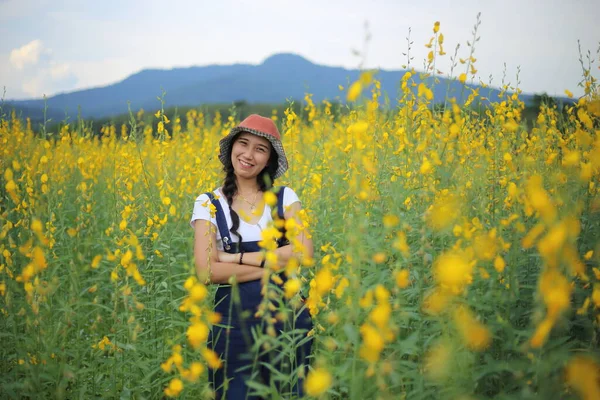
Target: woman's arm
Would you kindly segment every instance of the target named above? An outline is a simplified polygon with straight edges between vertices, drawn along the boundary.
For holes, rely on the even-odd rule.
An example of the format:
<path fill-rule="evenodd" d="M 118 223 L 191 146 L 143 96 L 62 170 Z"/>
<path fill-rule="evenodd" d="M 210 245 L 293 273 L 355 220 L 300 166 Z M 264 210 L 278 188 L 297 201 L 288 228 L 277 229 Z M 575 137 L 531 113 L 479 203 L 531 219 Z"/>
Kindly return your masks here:
<path fill-rule="evenodd" d="M 300 248 L 294 248 L 292 244 L 283 246 L 275 250 L 278 257 L 278 264 L 283 267 L 287 264 L 290 258 L 298 258 L 301 262 L 303 257 L 312 258 L 314 253 L 313 244 L 307 229 L 299 230 L 297 234 L 294 238 L 289 238 L 291 243 L 296 243 Z M 244 254 L 242 258 L 243 265 L 260 267 L 264 260 L 264 252 L 250 252 Z M 240 254 L 234 254 L 221 251 L 217 251 L 216 256 L 217 262 L 225 264 L 230 264 L 239 265 Z M 294 219 L 299 227 L 302 223 L 299 217 L 299 213 L 302 208 L 300 202 L 294 202 L 289 206 L 285 212 L 285 219 Z M 216 229 L 211 224 L 212 230 Z"/>
<path fill-rule="evenodd" d="M 218 251 L 216 245 L 216 229 L 213 224 L 205 220 L 196 220 L 194 223 L 194 254 L 196 271 L 199 278 L 203 281 L 214 283 L 229 283 L 230 278 L 234 276 L 238 283 L 261 279 L 264 273 L 262 268 L 245 264 L 239 264 L 236 262 L 220 262 L 218 256 Z"/>
<path fill-rule="evenodd" d="M 242 263 L 248 265 L 253 266 L 260 267 L 264 259 L 264 253 L 260 251 L 256 252 L 245 252 L 242 258 Z M 240 257 L 240 253 L 229 253 L 222 251 L 218 251 L 218 260 L 222 262 L 239 263 Z"/>
<path fill-rule="evenodd" d="M 255 252 L 245 252 L 242 258 L 243 264 L 260 267 L 261 265 L 262 267 L 265 260 L 265 252 L 261 251 Z M 278 257 L 278 264 L 284 267 L 293 254 L 291 245 L 286 245 L 276 249 L 275 252 Z M 220 262 L 239 263 L 240 255 L 239 253 L 229 253 L 222 251 L 218 251 L 218 258 Z"/>

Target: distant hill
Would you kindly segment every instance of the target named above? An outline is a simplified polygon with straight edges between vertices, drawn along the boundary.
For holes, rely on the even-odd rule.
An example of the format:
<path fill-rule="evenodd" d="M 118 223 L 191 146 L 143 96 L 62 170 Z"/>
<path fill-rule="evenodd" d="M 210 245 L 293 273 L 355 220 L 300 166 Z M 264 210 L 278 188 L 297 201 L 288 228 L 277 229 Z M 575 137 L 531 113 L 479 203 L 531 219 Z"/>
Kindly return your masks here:
<path fill-rule="evenodd" d="M 314 64 L 297 54 L 275 54 L 258 65 L 243 64 L 198 66 L 165 70 L 150 69 L 139 72 L 111 85 L 55 95 L 46 100 L 47 118 L 62 119 L 67 115 L 74 119 L 80 111 L 83 118 L 101 118 L 126 113 L 129 101 L 134 112 L 139 109 L 154 110 L 160 107 L 157 97 L 166 90 L 166 106 L 195 106 L 203 104 L 228 103 L 243 101 L 250 103 L 281 103 L 289 99 L 301 101 L 306 93 L 312 93 L 314 101 L 345 99 L 345 93 L 340 92 L 338 85 L 346 86 L 359 77 L 360 71 Z M 397 97 L 400 80 L 406 70 L 389 71 L 381 70 L 377 74 L 383 92 L 394 104 Z M 459 82 L 441 78 L 434 90 L 434 100 L 443 102 L 447 94 L 462 102 L 468 95 Z M 44 99 L 7 101 L 8 108 L 13 108 L 23 115 L 39 121 L 43 117 Z M 494 88 L 480 88 L 480 94 L 492 101 L 498 100 L 499 90 Z M 520 95 L 525 102 L 531 101 L 533 95 Z"/>

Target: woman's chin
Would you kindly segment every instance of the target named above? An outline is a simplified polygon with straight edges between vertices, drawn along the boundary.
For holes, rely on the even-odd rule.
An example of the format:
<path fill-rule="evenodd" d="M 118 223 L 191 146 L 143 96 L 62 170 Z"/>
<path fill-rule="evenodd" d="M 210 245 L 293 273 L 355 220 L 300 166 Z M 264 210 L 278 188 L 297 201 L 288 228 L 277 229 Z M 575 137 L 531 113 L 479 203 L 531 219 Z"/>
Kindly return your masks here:
<path fill-rule="evenodd" d="M 250 171 L 242 169 L 236 169 L 234 172 L 237 177 L 243 179 L 254 179 L 256 178 L 258 174 L 254 171 Z"/>

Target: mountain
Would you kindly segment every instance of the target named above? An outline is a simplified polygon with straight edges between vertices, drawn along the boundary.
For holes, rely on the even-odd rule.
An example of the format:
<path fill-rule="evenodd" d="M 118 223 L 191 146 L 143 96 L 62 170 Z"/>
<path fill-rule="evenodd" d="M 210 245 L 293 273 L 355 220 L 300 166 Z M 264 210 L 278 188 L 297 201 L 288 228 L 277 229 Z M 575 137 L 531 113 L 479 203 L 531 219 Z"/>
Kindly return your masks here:
<path fill-rule="evenodd" d="M 44 100 L 37 99 L 6 102 L 9 107 L 36 120 L 42 119 L 45 106 L 47 118 L 62 119 L 67 115 L 73 118 L 80 112 L 83 118 L 100 118 L 127 112 L 129 102 L 133 111 L 143 108 L 147 110 L 155 110 L 161 106 L 157 98 L 165 91 L 166 106 L 195 106 L 208 103 L 231 103 L 242 100 L 251 103 L 281 103 L 287 100 L 302 100 L 306 93 L 312 93 L 314 101 L 344 99 L 345 94 L 339 90 L 339 85 L 347 86 L 359 77 L 360 71 L 315 64 L 298 55 L 285 53 L 271 56 L 258 65 L 244 64 L 198 66 L 165 70 L 153 69 L 143 70 L 111 85 L 55 95 Z M 468 93 L 459 82 L 439 77 L 440 82 L 435 85 L 434 94 L 435 101 L 443 101 L 447 94 L 460 102 L 467 98 Z M 394 103 L 397 95 L 401 78 L 406 70 L 391 71 L 379 70 L 376 76 L 381 83 L 382 92 Z M 498 100 L 499 89 L 480 87 L 480 95 L 494 101 Z M 526 102 L 532 99 L 532 95 L 520 95 Z M 414 81 L 420 82 L 417 76 Z"/>

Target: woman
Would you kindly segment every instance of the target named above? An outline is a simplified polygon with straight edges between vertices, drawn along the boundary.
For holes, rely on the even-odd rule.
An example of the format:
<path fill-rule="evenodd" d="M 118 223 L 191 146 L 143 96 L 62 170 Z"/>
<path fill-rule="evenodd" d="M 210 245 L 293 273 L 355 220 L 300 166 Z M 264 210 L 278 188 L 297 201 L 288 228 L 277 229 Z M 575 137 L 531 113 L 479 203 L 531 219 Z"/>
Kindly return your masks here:
<path fill-rule="evenodd" d="M 306 332 L 313 327 L 307 309 L 296 312 L 291 325 L 300 332 L 293 343 L 297 350 L 290 359 L 274 357 L 253 346 L 253 332 L 266 330 L 264 322 L 255 315 L 262 300 L 261 291 L 265 260 L 258 243 L 262 238 L 261 233 L 273 219 L 272 215 L 276 210 L 280 218 L 297 219 L 302 205 L 293 190 L 284 187 L 277 190 L 278 203 L 275 211 L 263 201 L 263 193 L 273 189 L 273 182 L 287 170 L 288 164 L 277 128 L 272 120 L 258 115 L 251 115 L 234 128 L 220 142 L 219 158 L 224 166 L 225 176 L 223 186 L 210 193 L 200 194 L 195 203 L 191 223 L 195 231 L 194 248 L 195 262 L 198 275 L 219 286 L 215 298 L 215 311 L 221 314 L 223 327 L 213 327 L 208 345 L 218 353 L 223 361 L 223 368 L 209 371 L 209 378 L 216 393 L 216 398 L 237 399 L 258 398 L 249 394 L 248 380 L 259 381 L 268 386 L 273 382 L 267 364 L 279 371 L 286 367 L 300 373 L 298 381 L 286 389 L 280 382 L 276 383 L 280 390 L 302 396 L 302 378 L 311 346 L 311 340 L 306 338 Z M 289 242 L 279 240 L 276 252 L 279 265 L 284 266 L 292 257 L 299 257 L 299 252 L 294 252 Z M 304 247 L 303 255 L 313 257 L 313 244 L 304 231 L 296 238 Z M 279 322 L 275 327 L 278 332 L 286 328 Z M 232 277 L 236 283 L 231 287 Z"/>

